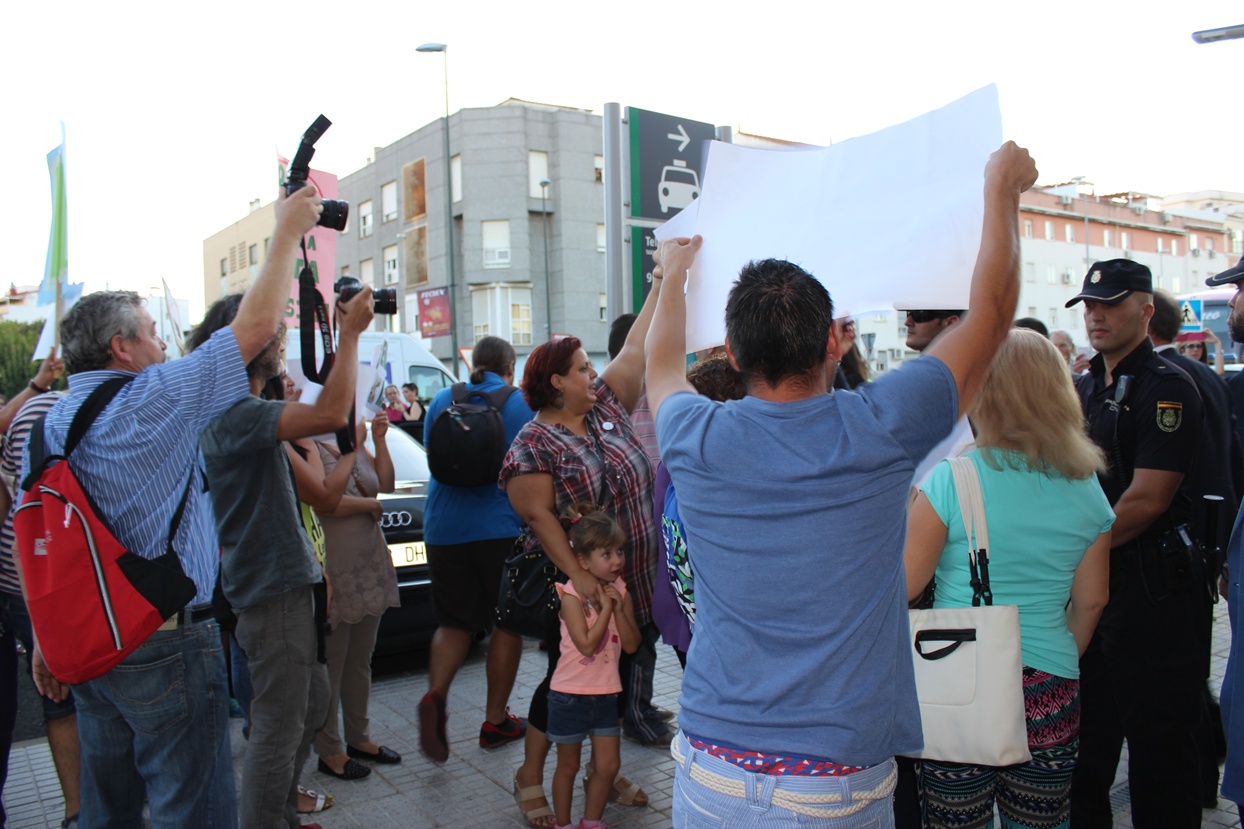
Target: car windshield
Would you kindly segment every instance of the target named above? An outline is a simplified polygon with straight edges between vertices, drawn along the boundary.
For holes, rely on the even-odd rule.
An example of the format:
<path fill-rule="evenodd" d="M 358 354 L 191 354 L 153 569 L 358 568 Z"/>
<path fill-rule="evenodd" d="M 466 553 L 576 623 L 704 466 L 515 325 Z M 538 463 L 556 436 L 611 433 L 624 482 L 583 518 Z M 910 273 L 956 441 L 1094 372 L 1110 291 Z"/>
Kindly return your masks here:
<path fill-rule="evenodd" d="M 418 398 L 425 406 L 437 392 L 449 386 L 452 381 L 445 372 L 433 367 L 418 366 L 412 365 L 409 369 L 409 382 L 415 384 Z"/>
<path fill-rule="evenodd" d="M 664 171 L 663 176 L 663 181 L 667 183 L 679 183 L 688 184 L 694 186 L 698 183 L 697 176 L 693 171 L 680 168 L 667 167 Z"/>
<path fill-rule="evenodd" d="M 386 443 L 393 461 L 396 481 L 400 482 L 425 482 L 430 478 L 425 451 L 411 436 L 396 428 L 389 428 L 386 434 Z M 367 447 L 374 455 L 374 443 L 369 425 L 367 443 Z"/>

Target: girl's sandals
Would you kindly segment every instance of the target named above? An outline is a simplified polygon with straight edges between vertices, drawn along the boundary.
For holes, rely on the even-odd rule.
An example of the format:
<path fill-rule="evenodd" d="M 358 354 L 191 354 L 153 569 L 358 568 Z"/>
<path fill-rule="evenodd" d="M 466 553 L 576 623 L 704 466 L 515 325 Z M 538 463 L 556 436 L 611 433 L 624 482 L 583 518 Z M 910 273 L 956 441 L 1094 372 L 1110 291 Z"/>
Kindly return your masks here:
<path fill-rule="evenodd" d="M 299 800 L 297 811 L 300 814 L 308 814 L 319 813 L 333 806 L 333 798 L 332 794 L 321 793 L 307 789 L 300 785 L 297 787 Z"/>
<path fill-rule="evenodd" d="M 554 814 L 548 803 L 541 785 L 520 787 L 517 772 L 514 780 L 513 793 L 516 804 L 528 825 L 534 829 L 550 829 L 555 825 Z M 536 806 L 529 809 L 522 808 L 524 803 L 537 800 L 542 801 L 544 805 Z"/>
<path fill-rule="evenodd" d="M 616 802 L 623 806 L 646 807 L 649 803 L 648 797 L 639 785 L 630 781 L 619 773 L 615 778 L 607 798 L 608 802 Z M 583 780 L 585 792 L 589 781 L 594 772 L 594 767 L 590 759 L 585 766 L 585 774 Z"/>

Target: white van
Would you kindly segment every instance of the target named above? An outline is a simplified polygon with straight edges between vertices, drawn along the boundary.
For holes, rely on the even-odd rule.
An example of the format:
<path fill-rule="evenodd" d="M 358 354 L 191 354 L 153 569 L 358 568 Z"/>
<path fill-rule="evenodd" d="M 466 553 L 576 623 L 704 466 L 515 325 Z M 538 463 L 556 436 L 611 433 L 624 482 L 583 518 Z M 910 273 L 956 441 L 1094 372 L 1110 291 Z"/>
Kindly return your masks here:
<path fill-rule="evenodd" d="M 403 333 L 369 331 L 360 335 L 359 354 L 361 363 L 370 365 L 378 349 L 387 342 L 385 377 L 386 384 L 401 386 L 406 383 L 415 383 L 419 400 L 426 406 L 437 391 L 452 385 L 455 381 L 445 369 L 443 363 L 413 337 Z M 287 364 L 299 365 L 301 350 L 300 333 L 298 329 L 289 329 L 286 348 Z M 322 351 L 318 329 L 315 333 L 317 368 L 322 362 Z"/>

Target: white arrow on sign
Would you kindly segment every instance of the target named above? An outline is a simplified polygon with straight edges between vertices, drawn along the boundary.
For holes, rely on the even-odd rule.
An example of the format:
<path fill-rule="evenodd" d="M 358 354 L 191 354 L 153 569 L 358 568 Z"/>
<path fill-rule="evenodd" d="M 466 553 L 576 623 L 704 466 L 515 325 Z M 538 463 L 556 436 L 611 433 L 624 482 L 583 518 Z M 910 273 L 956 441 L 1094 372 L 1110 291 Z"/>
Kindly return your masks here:
<path fill-rule="evenodd" d="M 678 152 L 683 152 L 690 142 L 690 138 L 682 124 L 678 124 L 677 128 L 679 132 L 666 134 L 670 140 L 679 141 Z"/>

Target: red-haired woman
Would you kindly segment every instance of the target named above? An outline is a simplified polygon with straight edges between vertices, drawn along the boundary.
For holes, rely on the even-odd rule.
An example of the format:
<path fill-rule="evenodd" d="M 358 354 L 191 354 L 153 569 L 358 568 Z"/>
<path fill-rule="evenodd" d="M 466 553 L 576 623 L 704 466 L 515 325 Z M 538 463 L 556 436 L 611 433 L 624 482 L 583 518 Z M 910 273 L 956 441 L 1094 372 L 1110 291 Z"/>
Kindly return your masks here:
<path fill-rule="evenodd" d="M 540 549 L 571 580 L 582 599 L 598 606 L 599 581 L 578 566 L 558 516 L 569 506 L 582 501 L 597 504 L 612 512 L 627 534 L 625 581 L 635 600 L 635 611 L 640 627 L 651 621 L 651 601 L 657 561 L 657 531 L 652 508 L 653 471 L 643 446 L 633 432 L 629 417 L 642 391 L 644 364 L 644 342 L 660 287 L 660 270 L 654 274 L 653 288 L 620 353 L 599 375 L 576 337 L 543 343 L 530 354 L 524 370 L 522 392 L 535 417 L 520 431 L 508 453 L 500 476 L 512 506 L 526 525 L 523 541 L 527 549 Z M 533 696 L 528 719 L 524 763 L 516 772 L 514 792 L 520 809 L 531 826 L 553 826 L 553 817 L 542 790 L 543 771 L 550 745 L 546 737 L 548 683 L 559 654 L 557 620 L 550 631 L 549 672 Z M 647 805 L 647 795 L 619 774 L 610 798 L 627 805 Z"/>

